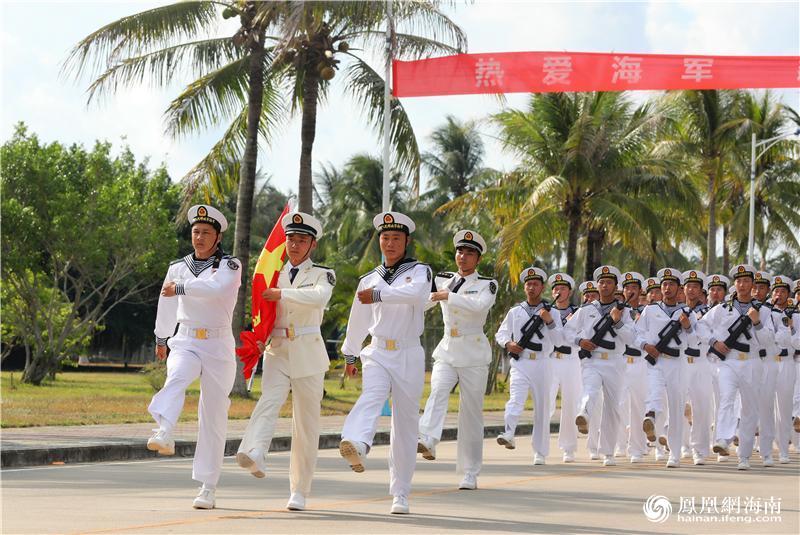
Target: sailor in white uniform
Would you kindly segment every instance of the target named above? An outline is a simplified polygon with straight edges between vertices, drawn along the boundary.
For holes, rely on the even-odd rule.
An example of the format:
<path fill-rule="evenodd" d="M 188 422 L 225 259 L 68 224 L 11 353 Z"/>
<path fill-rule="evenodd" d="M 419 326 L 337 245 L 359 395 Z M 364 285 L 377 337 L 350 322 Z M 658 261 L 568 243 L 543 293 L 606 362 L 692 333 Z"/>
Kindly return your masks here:
<path fill-rule="evenodd" d="M 625 372 L 624 401 L 625 401 L 623 418 L 628 430 L 622 430 L 623 440 L 631 463 L 642 463 L 648 450 L 646 436 L 639 424 L 640 417 L 644 412 L 647 395 L 647 364 L 643 358 L 641 350 L 633 346 L 627 346 L 625 352 L 626 365 Z M 631 307 L 625 310 L 630 314 L 634 322 L 638 320 L 645 306 L 640 301 L 645 279 L 643 275 L 633 270 L 622 274 L 622 285 L 625 302 Z"/>
<path fill-rule="evenodd" d="M 392 399 L 392 418 L 390 442 L 390 492 L 393 497 L 391 514 L 405 514 L 409 512 L 408 498 L 416 461 L 420 398 L 423 390 L 425 375 L 425 359 L 420 340 L 424 325 L 424 311 L 432 290 L 432 273 L 429 266 L 405 255 L 415 224 L 408 216 L 397 212 L 386 212 L 377 215 L 372 222 L 379 233 L 379 243 L 385 262 L 361 277 L 351 310 L 342 351 L 347 361 L 347 374 L 355 374 L 354 360 L 358 355 L 363 363 L 362 393 L 344 422 L 340 452 L 355 472 L 364 472 L 364 459 L 372 444 L 381 410 L 387 398 Z M 361 347 L 368 333 L 372 337 L 369 346 Z"/>
<path fill-rule="evenodd" d="M 426 459 L 435 460 L 435 447 L 441 439 L 450 393 L 457 384 L 459 388 L 459 406 L 456 471 L 463 475 L 459 488 L 465 490 L 477 489 L 477 477 L 481 469 L 484 437 L 483 402 L 492 355 L 491 348 L 484 332 L 484 326 L 490 308 L 494 305 L 498 286 L 496 280 L 478 275 L 477 266 L 486 248 L 485 240 L 473 230 L 459 230 L 453 239 L 457 272 L 440 272 L 435 278 L 436 291 L 432 293 L 428 308 L 440 304 L 444 323 L 444 335 L 432 354 L 434 362 L 431 377 L 431 390 L 419 426 L 418 452 Z"/>
<path fill-rule="evenodd" d="M 311 255 L 322 232 L 322 224 L 310 214 L 297 211 L 284 215 L 281 222 L 286 238 L 287 262 L 280 271 L 276 288 L 267 288 L 263 293 L 264 299 L 276 302 L 276 317 L 270 343 L 265 352 L 262 379 L 262 395 L 254 409 L 237 454 L 237 463 L 257 477 L 266 477 L 266 455 L 273 437 L 280 410 L 291 391 L 292 395 L 292 434 L 290 462 L 290 498 L 286 508 L 290 510 L 304 510 L 307 497 L 310 493 L 318 453 L 320 406 L 324 389 L 324 376 L 329 367 L 329 359 L 320 329 L 325 308 L 331 296 L 336 281 L 334 272 L 330 268 L 312 263 Z"/>
<path fill-rule="evenodd" d="M 780 464 L 790 463 L 789 451 L 792 429 L 792 399 L 796 378 L 795 365 L 792 358 L 793 350 L 791 339 L 792 334 L 789 326 L 788 301 L 791 279 L 783 275 L 776 275 L 772 279 L 771 304 L 773 324 L 776 330 L 774 354 L 765 356 L 764 389 L 759 392 L 762 397 L 762 416 L 771 409 L 767 405 L 772 401 L 775 425 L 774 436 L 778 446 Z M 772 443 L 769 439 L 768 428 L 760 423 L 759 450 L 766 464 L 766 456 L 771 453 Z M 774 369 L 775 381 L 775 392 L 774 399 L 768 394 L 769 382 L 771 382 L 771 368 Z"/>
<path fill-rule="evenodd" d="M 540 299 L 548 275 L 539 268 L 531 266 L 520 273 L 520 280 L 524 286 L 526 300 L 513 307 L 509 310 L 495 335 L 496 342 L 512 356 L 510 378 L 510 396 L 505 408 L 505 431 L 497 437 L 497 443 L 509 449 L 515 449 L 515 431 L 529 394 L 533 395 L 534 407 L 534 423 L 532 441 L 534 456 L 533 465 L 544 465 L 549 451 L 549 446 L 552 382 L 551 356 L 555 347 L 564 345 L 563 328 L 560 316 L 556 316 L 549 303 Z"/>
<path fill-rule="evenodd" d="M 191 224 L 191 238 L 194 252 L 171 263 L 165 278 L 158 304 L 155 333 L 156 337 L 156 356 L 162 360 L 167 357 L 167 345 L 170 351 L 167 361 L 167 378 L 164 386 L 152 399 L 148 409 L 159 427 L 148 441 L 147 448 L 163 455 L 173 455 L 175 451 L 173 432 L 183 408 L 186 390 L 199 376 L 201 391 L 198 410 L 198 438 L 193 461 L 193 479 L 203 484 L 192 506 L 199 509 L 215 508 L 215 491 L 220 475 L 224 454 L 230 393 L 236 374 L 235 340 L 231 329 L 233 313 L 241 280 L 241 265 L 238 259 L 224 254 L 220 246 L 222 235 L 228 225 L 224 215 L 215 208 L 205 205 L 196 205 L 189 208 L 188 219 Z"/>

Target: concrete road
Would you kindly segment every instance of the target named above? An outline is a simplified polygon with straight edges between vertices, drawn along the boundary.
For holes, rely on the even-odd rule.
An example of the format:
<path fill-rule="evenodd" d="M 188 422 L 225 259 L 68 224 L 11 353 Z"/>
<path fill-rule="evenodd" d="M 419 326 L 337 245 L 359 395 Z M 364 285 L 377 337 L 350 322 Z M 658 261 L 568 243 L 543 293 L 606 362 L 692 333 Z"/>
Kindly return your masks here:
<path fill-rule="evenodd" d="M 547 465 L 533 467 L 529 437 L 518 437 L 517 449 L 510 452 L 488 439 L 485 443 L 485 460 L 477 491 L 457 491 L 454 442 L 440 443 L 437 462 L 419 460 L 411 500 L 411 516 L 389 515 L 387 447 L 374 447 L 363 474 L 352 473 L 334 450 L 321 451 L 313 494 L 304 513 L 284 510 L 288 494 L 288 453 L 272 454 L 267 479 L 257 480 L 236 466 L 232 458 L 226 459 L 215 511 L 195 511 L 190 506 L 197 488 L 190 479 L 191 459 L 172 459 L 2 470 L 2 533 L 364 533 L 519 533 L 542 532 L 603 533 L 800 533 L 800 455 L 793 454 L 791 464 L 764 469 L 756 453 L 751 472 L 738 472 L 733 463 L 668 469 L 654 463 L 631 465 L 618 458 L 619 466 L 607 469 L 587 459 L 584 442 L 576 464 L 561 464 L 554 435 Z M 664 496 L 672 510 L 663 522 L 651 522 L 642 509 L 650 495 Z M 650 514 L 657 518 L 661 510 L 655 506 Z"/>

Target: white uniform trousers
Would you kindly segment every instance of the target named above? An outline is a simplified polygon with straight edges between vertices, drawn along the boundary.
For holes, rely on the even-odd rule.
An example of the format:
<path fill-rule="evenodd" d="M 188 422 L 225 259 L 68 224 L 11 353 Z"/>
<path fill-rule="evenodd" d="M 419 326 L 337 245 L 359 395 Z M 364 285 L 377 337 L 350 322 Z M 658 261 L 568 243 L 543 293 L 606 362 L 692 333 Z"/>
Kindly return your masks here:
<path fill-rule="evenodd" d="M 362 370 L 362 393 L 345 420 L 342 432 L 342 439 L 360 441 L 371 447 L 381 412 L 386 400 L 391 396 L 392 406 L 389 465 L 390 475 L 390 494 L 394 496 L 409 496 L 416 461 L 419 419 L 419 406 L 425 379 L 424 349 L 420 346 L 394 351 L 372 349 L 373 357 L 365 358 Z"/>
<path fill-rule="evenodd" d="M 758 406 L 758 414 L 759 422 L 757 427 L 759 432 L 758 445 L 761 456 L 771 456 L 776 433 L 776 414 L 775 409 L 778 374 L 780 367 L 780 362 L 775 361 L 774 356 L 766 356 L 761 363 L 761 379 L 757 386 Z"/>
<path fill-rule="evenodd" d="M 171 351 L 167 360 L 167 377 L 164 387 L 153 397 L 148 409 L 158 425 L 172 431 L 178 420 L 184 405 L 186 389 L 199 377 L 201 391 L 198 407 L 198 438 L 193 461 L 193 479 L 211 486 L 216 486 L 220 476 L 225 449 L 229 403 L 229 395 L 233 386 L 237 367 L 234 352 L 234 342 L 232 337 L 195 340 L 180 334 L 168 341 Z"/>
<path fill-rule="evenodd" d="M 686 364 L 687 398 L 691 406 L 692 420 L 691 428 L 689 432 L 689 444 L 696 454 L 705 457 L 709 456 L 712 439 L 711 429 L 713 421 L 712 372 L 712 365 L 705 356 L 693 357 L 693 362 Z"/>
<path fill-rule="evenodd" d="M 625 393 L 627 400 L 626 404 L 628 411 L 625 416 L 629 427 L 627 435 L 623 438 L 628 442 L 626 452 L 628 456 L 643 456 L 647 454 L 647 439 L 642 426 L 642 421 L 646 412 L 645 405 L 648 390 L 647 371 L 649 364 L 642 358 L 631 357 L 629 361 L 626 356 L 625 379 Z"/>
<path fill-rule="evenodd" d="M 793 430 L 792 409 L 792 399 L 796 381 L 795 366 L 791 357 L 780 357 L 780 362 L 778 367 L 776 389 L 776 440 L 780 456 L 784 457 L 788 456 L 789 450 L 789 443 L 792 438 L 791 435 Z"/>
<path fill-rule="evenodd" d="M 757 357 L 744 360 L 737 360 L 735 352 L 731 352 L 727 360 L 719 362 L 719 377 L 720 403 L 717 413 L 715 432 L 715 439 L 729 441 L 738 433 L 739 440 L 738 453 L 739 458 L 749 458 L 752 453 L 758 417 L 758 397 L 757 393 L 758 383 L 761 377 L 761 363 Z M 741 410 L 737 414 L 737 393 L 741 402 Z"/>
<path fill-rule="evenodd" d="M 598 453 L 605 456 L 610 456 L 614 454 L 614 450 L 622 419 L 621 410 L 621 405 L 624 382 L 624 368 L 626 362 L 623 356 L 613 356 L 608 360 L 603 360 L 595 356 L 582 361 L 582 373 L 583 395 L 581 402 L 580 409 L 588 414 L 590 423 L 589 430 L 589 439 L 594 435 L 592 428 L 592 420 L 599 421 L 600 428 L 598 446 Z M 599 412 L 599 418 L 595 416 Z M 602 409 L 598 410 L 601 405 Z"/>
<path fill-rule="evenodd" d="M 561 393 L 561 407 L 558 440 L 558 446 L 564 452 L 574 454 L 577 448 L 577 429 L 575 425 L 575 419 L 577 415 L 582 392 L 580 365 L 580 361 L 576 354 L 551 359 L 552 379 L 551 409 L 550 413 L 551 419 L 556 407 L 556 401 L 559 389 Z"/>
<path fill-rule="evenodd" d="M 247 452 L 254 448 L 259 448 L 266 454 L 269 450 L 280 410 L 287 398 L 290 390 L 292 395 L 292 434 L 290 464 L 290 493 L 298 492 L 307 498 L 310 494 L 313 476 L 317 461 L 320 427 L 320 407 L 324 389 L 324 373 L 291 379 L 288 375 L 288 359 L 284 357 L 274 357 L 266 355 L 262 377 L 262 394 L 252 414 L 239 448 L 239 452 Z"/>
<path fill-rule="evenodd" d="M 535 360 L 527 359 L 520 359 L 513 364 L 510 374 L 510 396 L 505 408 L 505 432 L 514 435 L 521 414 L 524 409 L 529 393 L 532 394 L 534 405 L 534 421 L 532 439 L 534 454 L 538 454 L 546 457 L 549 453 L 550 417 L 550 404 L 552 392 L 552 376 L 551 359 L 547 357 L 540 357 Z"/>
<path fill-rule="evenodd" d="M 648 385 L 649 393 L 646 403 L 646 412 L 652 411 L 658 414 L 668 410 L 668 416 L 667 439 L 670 450 L 670 458 L 674 460 L 680 460 L 684 421 L 684 410 L 686 399 L 686 388 L 685 371 L 687 364 L 682 357 L 670 357 L 662 354 L 657 358 L 655 367 L 648 364 Z M 661 394 L 662 390 L 666 392 L 666 408 L 664 402 L 664 398 Z"/>
<path fill-rule="evenodd" d="M 795 379 L 792 406 L 792 417 L 800 417 L 800 360 L 794 361 Z M 800 433 L 793 432 L 791 433 L 792 439 L 792 443 L 794 446 L 795 451 L 800 452 Z M 792 357 L 790 355 L 788 363 L 792 363 Z"/>
<path fill-rule="evenodd" d="M 426 403 L 424 414 L 420 417 L 419 432 L 433 440 L 435 445 L 440 441 L 447 411 L 450 393 L 457 383 L 459 387 L 459 403 L 457 449 L 457 473 L 478 476 L 482 465 L 483 441 L 484 437 L 483 404 L 488 374 L 488 365 L 464 367 L 454 367 L 444 362 L 436 361 L 433 366 L 431 378 L 431 391 Z"/>

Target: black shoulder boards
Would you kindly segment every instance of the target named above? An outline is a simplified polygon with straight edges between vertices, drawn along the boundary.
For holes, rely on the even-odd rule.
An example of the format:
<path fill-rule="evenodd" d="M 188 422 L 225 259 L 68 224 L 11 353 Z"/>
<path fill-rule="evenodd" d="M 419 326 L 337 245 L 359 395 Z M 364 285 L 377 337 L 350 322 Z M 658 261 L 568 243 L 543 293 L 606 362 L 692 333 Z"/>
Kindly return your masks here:
<path fill-rule="evenodd" d="M 312 264 L 314 268 L 315 267 L 321 268 L 323 269 L 332 270 L 333 268 L 326 266 L 318 264 Z"/>
<path fill-rule="evenodd" d="M 448 272 L 440 272 L 435 276 L 445 278 L 452 278 L 454 277 L 454 273 Z"/>

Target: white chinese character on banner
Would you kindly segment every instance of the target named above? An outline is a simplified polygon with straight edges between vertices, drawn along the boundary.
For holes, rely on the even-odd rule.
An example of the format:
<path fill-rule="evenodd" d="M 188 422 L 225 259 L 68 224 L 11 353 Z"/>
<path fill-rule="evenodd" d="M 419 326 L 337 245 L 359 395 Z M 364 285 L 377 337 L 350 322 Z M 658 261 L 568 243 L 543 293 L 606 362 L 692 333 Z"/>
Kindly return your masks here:
<path fill-rule="evenodd" d="M 569 76 L 572 71 L 571 56 L 556 56 L 552 57 L 544 57 L 543 72 L 546 73 L 542 80 L 545 85 L 562 84 L 568 85 L 570 82 Z"/>
<path fill-rule="evenodd" d="M 504 71 L 500 63 L 491 56 L 487 61 L 480 57 L 475 68 L 475 75 L 476 87 L 499 87 L 503 85 Z"/>
<path fill-rule="evenodd" d="M 695 82 L 699 82 L 704 79 L 712 79 L 711 68 L 713 65 L 713 58 L 684 58 L 684 72 L 681 78 L 687 80 L 694 80 Z"/>
<path fill-rule="evenodd" d="M 642 57 L 618 56 L 614 56 L 614 62 L 612 65 L 614 72 L 612 79 L 612 83 L 616 84 L 619 81 L 626 81 L 630 84 L 637 83 L 641 80 L 642 70 L 641 65 Z"/>

